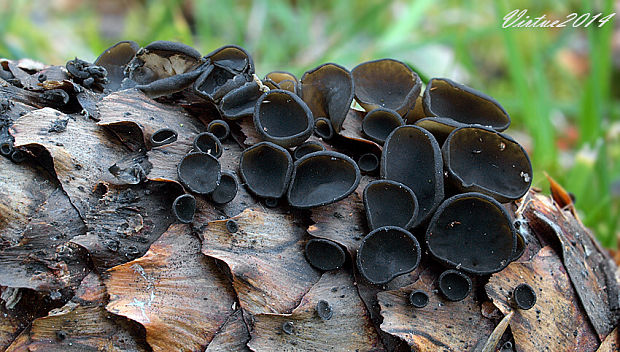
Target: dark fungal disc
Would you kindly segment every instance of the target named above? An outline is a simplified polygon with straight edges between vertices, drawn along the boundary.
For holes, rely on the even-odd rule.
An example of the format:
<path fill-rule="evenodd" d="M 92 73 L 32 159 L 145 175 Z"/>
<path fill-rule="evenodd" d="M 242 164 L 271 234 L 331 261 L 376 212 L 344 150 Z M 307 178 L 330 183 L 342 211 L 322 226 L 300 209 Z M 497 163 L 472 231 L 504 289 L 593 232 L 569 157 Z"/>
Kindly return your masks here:
<path fill-rule="evenodd" d="M 489 96 L 472 88 L 445 78 L 433 78 L 429 82 L 424 93 L 423 100 L 423 105 L 426 116 L 433 116 L 449 118 L 463 124 L 479 124 L 484 126 L 488 126 L 498 131 L 502 131 L 509 127 L 510 123 L 510 118 L 508 114 L 496 100 Z"/>
<path fill-rule="evenodd" d="M 238 183 L 236 177 L 230 172 L 221 172 L 220 182 L 218 186 L 211 195 L 211 199 L 214 203 L 219 204 L 224 204 L 229 202 L 233 200 L 237 194 L 238 188 Z"/>
<path fill-rule="evenodd" d="M 412 271 L 418 266 L 421 256 L 421 250 L 417 239 L 409 232 L 399 227 L 391 226 L 386 226 L 377 229 L 369 233 L 362 241 L 362 243 L 357 253 L 357 267 L 364 278 L 372 284 L 383 284 L 387 283 L 398 276 Z"/>
<path fill-rule="evenodd" d="M 317 136 L 324 139 L 324 140 L 328 140 L 332 138 L 334 135 L 334 131 L 331 123 L 328 119 L 324 117 L 320 117 L 315 120 L 314 131 Z"/>
<path fill-rule="evenodd" d="M 200 194 L 208 194 L 214 191 L 220 183 L 220 165 L 217 159 L 213 156 L 209 154 L 200 152 L 194 152 L 186 155 L 177 166 L 178 176 L 181 183 L 192 192 Z"/>
<path fill-rule="evenodd" d="M 269 208 L 274 208 L 278 206 L 279 202 L 279 198 L 275 198 L 269 197 L 264 199 L 264 204 Z"/>
<path fill-rule="evenodd" d="M 196 136 L 193 142 L 194 149 L 203 153 L 206 153 L 218 158 L 222 155 L 222 151 L 223 149 L 219 138 L 208 132 L 204 132 L 197 135 Z"/>
<path fill-rule="evenodd" d="M 330 204 L 345 198 L 353 192 L 359 184 L 361 177 L 359 168 L 355 162 L 349 157 L 343 154 L 331 151 L 324 151 L 308 154 L 295 162 L 291 183 L 288 192 L 288 200 L 290 205 L 297 208 L 308 208 Z"/>
<path fill-rule="evenodd" d="M 105 87 L 111 91 L 115 91 L 119 89 L 123 80 L 125 77 L 125 69 L 127 65 L 133 58 L 141 47 L 136 42 L 130 41 L 121 41 L 105 50 L 95 61 L 94 64 L 105 68 L 108 74 L 107 75 L 108 82 Z"/>
<path fill-rule="evenodd" d="M 421 91 L 422 83 L 418 75 L 414 72 L 405 64 L 399 61 L 391 59 L 379 59 L 381 60 L 370 61 L 362 63 L 357 66 L 351 71 L 354 83 L 355 98 L 362 107 L 367 111 L 382 107 L 391 109 L 397 111 L 402 117 L 414 106 L 415 102 Z"/>
<path fill-rule="evenodd" d="M 320 300 L 317 302 L 316 309 L 317 314 L 321 319 L 325 320 L 329 320 L 332 318 L 333 314 L 333 309 L 330 303 L 324 300 Z"/>
<path fill-rule="evenodd" d="M 512 294 L 512 303 L 514 307 L 524 310 L 528 310 L 532 308 L 536 303 L 537 298 L 536 293 L 533 288 L 529 285 L 524 283 L 520 283 L 514 290 Z"/>
<path fill-rule="evenodd" d="M 320 151 L 324 151 L 325 147 L 320 142 L 314 141 L 308 141 L 295 148 L 294 152 L 293 153 L 293 157 L 296 161 L 297 160 L 306 155 L 315 152 Z"/>
<path fill-rule="evenodd" d="M 279 198 L 283 196 L 289 184 L 293 167 L 293 163 L 292 158 L 287 150 L 270 142 L 261 142 L 243 151 L 240 160 L 240 168 L 241 177 L 250 191 L 259 197 L 268 198 Z"/>
<path fill-rule="evenodd" d="M 310 108 L 314 116 L 326 116 L 331 122 L 333 128 L 336 133 L 340 132 L 343 123 L 346 117 L 354 96 L 353 81 L 350 72 L 345 68 L 339 65 L 332 63 L 326 63 L 306 72 L 301 79 L 301 93 L 302 98 Z"/>
<path fill-rule="evenodd" d="M 11 156 L 11 155 L 13 152 L 13 145 L 12 141 L 8 140 L 9 139 L 5 139 L 0 141 L 0 154 L 4 156 Z"/>
<path fill-rule="evenodd" d="M 332 241 L 324 239 L 311 239 L 306 243 L 305 250 L 305 255 L 309 263 L 315 268 L 323 271 L 327 271 L 337 269 L 343 266 L 346 258 L 344 250 L 336 243 Z"/>
<path fill-rule="evenodd" d="M 439 278 L 439 290 L 444 296 L 446 298 L 451 301 L 460 301 L 466 298 L 470 293 L 472 289 L 472 282 L 469 277 L 460 271 L 449 269 L 442 273 Z"/>
<path fill-rule="evenodd" d="M 296 76 L 289 72 L 285 71 L 272 71 L 265 76 L 265 79 L 270 81 L 276 84 L 276 87 L 271 89 L 282 89 L 290 91 L 292 93 L 299 95 L 300 91 L 300 84 Z"/>
<path fill-rule="evenodd" d="M 152 147 L 157 147 L 172 143 L 176 141 L 178 137 L 178 133 L 174 130 L 168 128 L 164 128 L 158 130 L 150 136 L 150 142 Z"/>
<path fill-rule="evenodd" d="M 226 94 L 243 85 L 248 82 L 248 79 L 242 75 L 237 75 L 221 67 L 209 64 L 204 69 L 201 74 L 194 83 L 193 88 L 195 93 L 208 101 L 215 103 L 219 103 Z"/>
<path fill-rule="evenodd" d="M 454 120 L 448 118 L 436 117 L 426 117 L 415 122 L 415 125 L 423 128 L 433 134 L 439 145 L 442 146 L 449 135 L 452 131 L 459 127 L 462 127 L 463 125 L 454 121 Z"/>
<path fill-rule="evenodd" d="M 209 123 L 207 127 L 207 131 L 216 136 L 220 141 L 224 141 L 230 134 L 230 128 L 227 122 L 222 120 L 214 120 Z"/>
<path fill-rule="evenodd" d="M 394 110 L 383 108 L 377 108 L 367 113 L 362 122 L 362 130 L 369 139 L 381 145 L 383 145 L 386 139 L 393 130 L 405 124 L 400 115 Z"/>
<path fill-rule="evenodd" d="M 414 227 L 427 220 L 444 198 L 444 188 L 443 165 L 440 148 L 434 137 L 427 131 L 417 126 L 405 125 L 394 130 L 388 137 L 384 146 L 381 161 L 381 176 L 386 179 L 393 180 L 405 184 L 415 193 L 419 206 L 418 218 Z"/>
<path fill-rule="evenodd" d="M 190 194 L 183 194 L 176 198 L 173 203 L 173 212 L 179 222 L 184 223 L 191 223 L 193 219 L 195 213 L 196 207 L 196 201 L 194 197 Z"/>
<path fill-rule="evenodd" d="M 15 163 L 19 163 L 23 162 L 27 159 L 28 155 L 26 152 L 20 149 L 15 149 L 11 154 L 11 160 Z"/>
<path fill-rule="evenodd" d="M 364 153 L 358 158 L 358 162 L 357 162 L 361 172 L 366 174 L 371 173 L 377 170 L 379 166 L 379 158 L 373 153 Z"/>
<path fill-rule="evenodd" d="M 259 135 L 266 140 L 284 147 L 293 147 L 299 145 L 309 138 L 312 133 L 314 125 L 314 121 L 312 113 L 306 104 L 297 95 L 285 90 L 271 90 L 260 97 L 256 104 L 253 118 L 255 127 Z"/>
<path fill-rule="evenodd" d="M 250 74 L 254 74 L 254 64 L 252 58 L 246 50 L 239 46 L 233 45 L 226 45 L 215 50 L 207 55 L 206 58 L 210 59 L 213 64 L 235 74 L 244 72 Z"/>
<path fill-rule="evenodd" d="M 417 308 L 421 308 L 425 307 L 428 303 L 429 301 L 429 297 L 428 295 L 425 291 L 417 289 L 419 290 L 414 290 L 410 293 L 409 298 L 410 303 L 413 307 Z"/>
<path fill-rule="evenodd" d="M 294 333 L 294 326 L 293 322 L 289 321 L 282 323 L 282 332 L 283 330 L 286 334 L 291 335 Z"/>
<path fill-rule="evenodd" d="M 223 97 L 220 104 L 220 109 L 223 116 L 228 119 L 233 120 L 252 115 L 257 101 L 263 93 L 256 82 L 252 81 L 232 90 L 225 95 Z"/>
<path fill-rule="evenodd" d="M 450 183 L 461 192 L 479 192 L 490 196 L 503 203 L 509 202 L 520 198 L 528 191 L 532 181 L 532 166 L 528 155 L 521 145 L 508 136 L 490 129 L 479 126 L 471 126 L 457 129 L 451 133 L 442 148 L 443 159 Z"/>
<path fill-rule="evenodd" d="M 231 219 L 228 219 L 226 223 L 226 228 L 229 233 L 236 233 L 238 230 L 238 224 L 235 220 Z"/>
<path fill-rule="evenodd" d="M 363 200 L 365 208 L 367 221 L 370 229 L 373 230 L 385 226 L 397 226 L 406 229 L 410 228 L 414 225 L 417 218 L 418 208 L 417 198 L 411 189 L 402 183 L 388 180 L 377 180 L 368 184 L 364 190 L 363 195 Z"/>
<path fill-rule="evenodd" d="M 515 230 L 507 212 L 502 205 L 492 198 L 482 194 L 472 192 L 453 196 L 442 203 L 431 220 L 426 233 L 426 244 L 431 255 L 440 261 L 452 267 L 472 274 L 483 275 L 494 273 L 503 269 L 510 263 L 516 248 Z"/>

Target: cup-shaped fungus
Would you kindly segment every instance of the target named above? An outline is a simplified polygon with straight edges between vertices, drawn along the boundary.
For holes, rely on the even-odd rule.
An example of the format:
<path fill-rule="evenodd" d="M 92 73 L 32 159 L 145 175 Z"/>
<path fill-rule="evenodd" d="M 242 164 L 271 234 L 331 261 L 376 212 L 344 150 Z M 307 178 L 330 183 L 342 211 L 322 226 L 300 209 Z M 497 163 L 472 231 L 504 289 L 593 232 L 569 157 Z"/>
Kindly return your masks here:
<path fill-rule="evenodd" d="M 524 148 L 507 135 L 479 126 L 461 127 L 453 131 L 445 142 L 442 148 L 443 157 L 448 178 L 453 185 L 462 192 L 469 192 L 473 191 L 486 194 L 503 203 L 521 198 L 528 190 L 532 181 L 532 168 L 530 160 Z"/>
<path fill-rule="evenodd" d="M 293 153 L 293 157 L 296 161 L 297 160 L 306 155 L 314 152 L 323 151 L 325 150 L 325 147 L 320 142 L 316 141 L 307 141 L 295 148 L 294 152 Z"/>
<path fill-rule="evenodd" d="M 529 284 L 521 283 L 514 289 L 511 298 L 511 302 L 516 308 L 524 310 L 528 310 L 532 308 L 536 303 L 537 298 L 536 294 L 534 290 Z"/>
<path fill-rule="evenodd" d="M 271 90 L 260 97 L 256 104 L 254 111 L 254 125 L 259 135 L 266 140 L 284 147 L 293 147 L 299 145 L 309 138 L 312 133 L 314 125 L 314 120 L 311 111 L 301 98 L 286 90 Z"/>
<path fill-rule="evenodd" d="M 463 125 L 476 124 L 490 127 L 498 131 L 502 131 L 509 127 L 510 123 L 510 118 L 508 114 L 500 104 L 493 98 L 483 93 L 464 85 L 445 78 L 433 78 L 429 82 L 424 93 L 423 100 L 423 105 L 426 116 L 433 116 L 449 118 Z"/>
<path fill-rule="evenodd" d="M 259 197 L 268 198 L 279 198 L 283 196 L 290 182 L 293 165 L 292 158 L 287 150 L 270 142 L 261 142 L 243 151 L 240 160 L 240 166 L 239 166 L 241 177 L 250 191 Z"/>
<path fill-rule="evenodd" d="M 205 56 L 208 59 L 216 66 L 226 70 L 234 74 L 238 74 L 243 72 L 251 74 L 254 73 L 254 64 L 251 56 L 246 50 L 239 46 L 233 45 L 226 45 L 215 50 Z"/>
<path fill-rule="evenodd" d="M 227 122 L 222 120 L 214 120 L 209 123 L 207 127 L 207 131 L 217 137 L 220 141 L 224 141 L 230 134 L 230 128 Z"/>
<path fill-rule="evenodd" d="M 329 320 L 332 318 L 333 314 L 333 309 L 330 303 L 324 300 L 319 300 L 319 301 L 316 306 L 316 312 L 319 317 L 324 320 Z"/>
<path fill-rule="evenodd" d="M 301 79 L 301 96 L 311 110 L 314 116 L 326 116 L 331 122 L 333 128 L 336 133 L 340 132 L 343 123 L 346 117 L 354 96 L 353 81 L 350 72 L 345 68 L 339 65 L 331 63 L 326 63 L 306 72 Z"/>
<path fill-rule="evenodd" d="M 472 289 L 472 280 L 466 275 L 459 271 L 450 269 L 445 271 L 440 275 L 438 284 L 440 292 L 450 301 L 460 301 L 466 298 L 470 293 Z"/>
<path fill-rule="evenodd" d="M 211 195 L 211 199 L 214 203 L 219 204 L 224 204 L 229 202 L 233 200 L 237 194 L 238 188 L 238 183 L 236 177 L 230 172 L 221 172 L 220 183 Z"/>
<path fill-rule="evenodd" d="M 299 95 L 300 91 L 300 84 L 296 76 L 289 72 L 283 71 L 272 71 L 265 76 L 265 80 L 269 81 L 273 84 L 275 84 L 275 87 L 269 89 L 282 89 L 290 91 L 292 93 Z"/>
<path fill-rule="evenodd" d="M 407 125 L 396 128 L 388 137 L 384 146 L 381 161 L 381 177 L 405 184 L 415 193 L 419 206 L 418 217 L 415 224 L 420 224 L 428 219 L 444 198 L 443 165 L 440 148 L 434 137 L 428 131 L 416 126 Z"/>
<path fill-rule="evenodd" d="M 150 142 L 152 147 L 157 147 L 172 143 L 176 141 L 178 137 L 178 133 L 174 130 L 167 128 L 162 128 L 153 133 L 150 138 Z"/>
<path fill-rule="evenodd" d="M 412 291 L 409 296 L 409 300 L 412 306 L 416 308 L 421 308 L 425 307 L 428 303 L 429 302 L 429 298 L 428 294 L 424 291 L 419 289 Z"/>
<path fill-rule="evenodd" d="M 508 214 L 502 205 L 492 198 L 482 194 L 472 192 L 454 196 L 443 202 L 434 215 L 427 229 L 425 240 L 430 254 L 440 261 L 447 265 L 472 274 L 483 275 L 494 273 L 500 271 L 510 263 L 516 248 L 515 230 Z"/>
<path fill-rule="evenodd" d="M 180 181 L 186 188 L 195 193 L 202 194 L 208 194 L 214 191 L 219 184 L 221 175 L 220 165 L 217 159 L 210 154 L 199 152 L 194 152 L 186 155 L 177 166 L 178 176 Z"/>
<path fill-rule="evenodd" d="M 135 57 L 128 65 L 128 70 L 129 78 L 140 85 L 145 85 L 155 81 L 194 70 L 201 62 L 201 56 L 199 52 L 193 48 L 182 43 L 167 41 L 156 41 L 151 43 L 136 53 Z"/>
<path fill-rule="evenodd" d="M 115 91 L 121 87 L 122 82 L 125 77 L 125 69 L 127 65 L 134 57 L 141 47 L 136 42 L 130 41 L 121 41 L 105 50 L 95 61 L 94 64 L 106 68 L 108 82 L 105 86 L 108 90 Z"/>
<path fill-rule="evenodd" d="M 461 126 L 453 120 L 448 118 L 436 117 L 427 117 L 419 120 L 415 122 L 415 125 L 425 129 L 431 133 L 435 138 L 440 146 L 442 146 L 449 135 L 452 131 Z"/>
<path fill-rule="evenodd" d="M 207 100 L 214 103 L 218 103 L 230 92 L 242 86 L 248 82 L 247 78 L 240 74 L 238 75 L 224 68 L 209 63 L 199 76 L 195 81 L 193 87 L 195 93 Z"/>
<path fill-rule="evenodd" d="M 328 140 L 332 138 L 334 135 L 334 131 L 331 123 L 328 119 L 324 117 L 320 117 L 320 118 L 315 119 L 314 131 L 317 136 L 324 139 L 324 140 Z"/>
<path fill-rule="evenodd" d="M 325 239 L 310 239 L 305 246 L 305 256 L 310 264 L 317 269 L 327 271 L 337 269 L 343 266 L 346 258 L 344 250 L 335 242 Z"/>
<path fill-rule="evenodd" d="M 414 105 L 419 94 L 420 94 L 422 83 L 418 75 L 408 66 L 402 62 L 391 59 L 380 59 L 362 63 L 355 67 L 351 72 L 354 82 L 355 98 L 362 107 L 367 111 L 381 107 L 391 109 L 396 111 L 403 117 Z"/>
<path fill-rule="evenodd" d="M 194 139 L 193 144 L 194 150 L 198 151 L 212 155 L 216 158 L 219 158 L 222 154 L 223 149 L 220 140 L 216 136 L 211 133 L 207 132 L 199 133 Z"/>
<path fill-rule="evenodd" d="M 366 174 L 371 173 L 377 170 L 379 166 L 379 158 L 373 153 L 363 153 L 358 159 L 358 165 L 361 171 L 362 172 Z"/>
<path fill-rule="evenodd" d="M 252 81 L 253 82 L 248 82 L 241 86 L 227 93 L 221 100 L 220 107 L 221 112 L 224 117 L 231 120 L 236 120 L 253 114 L 256 103 L 263 93 L 256 82 Z"/>
<path fill-rule="evenodd" d="M 418 208 L 417 198 L 411 189 L 402 183 L 388 180 L 377 180 L 368 184 L 364 190 L 363 194 L 363 198 L 368 226 L 372 230 L 385 226 L 397 226 L 406 229 L 413 227 L 417 218 Z"/>
<path fill-rule="evenodd" d="M 381 145 L 384 145 L 386 139 L 393 130 L 405 124 L 401 116 L 394 110 L 383 108 L 377 108 L 367 113 L 362 122 L 362 130 L 369 139 Z"/>
<path fill-rule="evenodd" d="M 383 284 L 387 283 L 398 276 L 412 271 L 418 266 L 421 256 L 421 250 L 417 239 L 409 232 L 401 228 L 393 226 L 386 226 L 377 229 L 369 233 L 362 241 L 362 243 L 357 253 L 357 267 L 364 278 L 371 283 L 376 284 Z"/>
<path fill-rule="evenodd" d="M 345 198 L 353 192 L 359 184 L 361 177 L 359 168 L 355 162 L 349 157 L 343 154 L 331 151 L 324 151 L 308 154 L 295 162 L 291 183 L 288 192 L 288 200 L 290 205 L 297 208 L 308 208 L 330 204 Z"/>
<path fill-rule="evenodd" d="M 173 212 L 177 219 L 182 223 L 191 223 L 194 217 L 195 212 L 196 208 L 196 201 L 194 197 L 190 194 L 184 194 L 179 196 L 174 200 L 172 208 L 173 208 Z"/>

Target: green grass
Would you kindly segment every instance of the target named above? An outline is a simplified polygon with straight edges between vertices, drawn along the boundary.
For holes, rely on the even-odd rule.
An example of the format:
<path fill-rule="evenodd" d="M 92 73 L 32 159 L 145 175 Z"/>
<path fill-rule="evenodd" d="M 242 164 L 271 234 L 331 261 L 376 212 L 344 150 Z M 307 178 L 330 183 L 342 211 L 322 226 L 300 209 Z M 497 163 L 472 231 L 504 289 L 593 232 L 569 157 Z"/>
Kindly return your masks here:
<path fill-rule="evenodd" d="M 325 62 L 336 62 L 350 68 L 363 61 L 383 57 L 393 57 L 407 62 L 426 80 L 434 76 L 448 76 L 488 93 L 501 102 L 511 115 L 514 124 L 507 132 L 516 136 L 529 150 L 534 166 L 534 185 L 549 189 L 542 172 L 547 172 L 576 196 L 576 205 L 585 224 L 591 228 L 605 246 L 615 248 L 619 239 L 620 197 L 612 193 L 612 184 L 620 178 L 620 101 L 611 93 L 620 91 L 618 68 L 613 66 L 611 40 L 615 18 L 604 27 L 549 29 L 501 29 L 502 16 L 516 8 L 527 9 L 532 16 L 546 15 L 561 18 L 572 12 L 612 13 L 613 0 L 553 2 L 517 1 L 475 2 L 418 0 L 390 2 L 375 0 L 361 2 L 352 0 L 286 1 L 264 0 L 234 2 L 169 0 L 137 2 L 126 9 L 125 28 L 117 38 L 106 38 L 101 35 L 99 10 L 84 6 L 68 10 L 47 5 L 44 1 L 0 0 L 0 56 L 11 58 L 31 57 L 50 64 L 62 64 L 75 55 L 91 61 L 107 47 L 119 40 L 130 39 L 144 45 L 155 40 L 175 40 L 191 44 L 205 54 L 217 47 L 230 43 L 242 45 L 252 53 L 259 74 L 278 69 L 291 71 L 299 76 L 306 70 Z M 560 59 L 568 53 L 577 53 L 589 68 L 585 75 L 574 71 Z M 559 148 L 557 139 L 566 139 L 566 126 L 575 126 L 579 132 L 578 139 L 566 149 Z M 194 23 L 188 22 L 182 11 L 182 4 L 193 5 Z"/>

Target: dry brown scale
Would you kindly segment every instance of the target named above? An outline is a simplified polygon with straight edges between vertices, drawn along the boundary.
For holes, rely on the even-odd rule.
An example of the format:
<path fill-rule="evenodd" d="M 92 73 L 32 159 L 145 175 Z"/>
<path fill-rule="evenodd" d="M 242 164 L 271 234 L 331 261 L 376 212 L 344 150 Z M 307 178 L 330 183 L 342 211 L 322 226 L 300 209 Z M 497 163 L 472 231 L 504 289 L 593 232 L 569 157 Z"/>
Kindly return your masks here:
<path fill-rule="evenodd" d="M 143 47 L 127 40 L 111 47 L 92 63 L 75 58 L 64 66 L 46 66 L 26 60 L 0 60 L 0 182 L 0 348 L 10 351 L 127 350 L 286 351 L 468 350 L 477 351 L 548 350 L 618 351 L 619 291 L 617 266 L 576 216 L 571 199 L 558 183 L 552 182 L 553 200 L 531 190 L 532 167 L 526 151 L 504 131 L 511 125 L 508 113 L 492 97 L 446 78 L 431 78 L 423 92 L 420 78 L 407 64 L 390 58 L 364 62 L 351 70 L 330 62 L 297 76 L 278 70 L 259 78 L 249 52 L 231 44 L 204 55 L 182 43 L 158 41 Z"/>

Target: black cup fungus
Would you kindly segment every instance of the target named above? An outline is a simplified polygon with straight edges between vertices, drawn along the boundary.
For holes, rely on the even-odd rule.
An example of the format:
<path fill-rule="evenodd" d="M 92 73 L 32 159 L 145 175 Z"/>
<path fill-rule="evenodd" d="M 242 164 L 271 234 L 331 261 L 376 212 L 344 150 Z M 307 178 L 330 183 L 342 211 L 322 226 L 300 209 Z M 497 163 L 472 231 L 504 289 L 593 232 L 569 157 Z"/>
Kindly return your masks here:
<path fill-rule="evenodd" d="M 242 75 L 241 74 L 237 75 L 224 68 L 211 64 L 206 66 L 199 77 L 195 81 L 193 86 L 194 92 L 206 100 L 214 103 L 218 103 L 230 92 L 242 86 L 248 82 L 249 78 Z"/>
<path fill-rule="evenodd" d="M 509 127 L 510 123 L 510 118 L 508 114 L 500 104 L 493 98 L 483 93 L 464 85 L 445 78 L 434 78 L 429 81 L 423 96 L 423 105 L 426 116 L 434 116 L 448 118 L 462 124 L 478 124 L 490 127 L 498 131 L 502 131 Z"/>
<path fill-rule="evenodd" d="M 409 187 L 416 195 L 419 205 L 418 218 L 415 224 L 421 224 L 427 220 L 444 198 L 444 188 L 443 165 L 440 148 L 434 137 L 428 131 L 416 126 L 406 125 L 397 128 L 389 135 L 384 146 L 381 161 L 381 177 L 402 183 Z"/>
<path fill-rule="evenodd" d="M 282 89 L 290 91 L 292 93 L 299 95 L 301 89 L 300 84 L 296 76 L 289 72 L 285 71 L 272 71 L 265 76 L 265 79 L 271 81 L 277 85 L 273 88 L 270 87 L 270 89 Z"/>
<path fill-rule="evenodd" d="M 259 197 L 268 198 L 279 198 L 283 196 L 286 191 L 290 181 L 293 167 L 293 163 L 292 158 L 287 150 L 277 145 L 270 142 L 261 142 L 243 151 L 240 160 L 240 166 L 239 166 L 241 177 L 250 191 Z"/>
<path fill-rule="evenodd" d="M 237 194 L 238 188 L 238 183 L 235 175 L 230 172 L 223 171 L 225 172 L 221 172 L 220 183 L 211 195 L 211 199 L 214 203 L 219 204 L 224 204 L 229 202 L 233 200 Z"/>
<path fill-rule="evenodd" d="M 521 145 L 508 136 L 490 129 L 479 126 L 469 126 L 456 129 L 449 135 L 442 148 L 443 159 L 450 183 L 461 192 L 479 192 L 491 196 L 500 202 L 505 203 L 521 198 L 530 188 L 532 180 L 532 168 L 530 160 L 526 152 Z"/>
<path fill-rule="evenodd" d="M 256 104 L 254 111 L 254 125 L 259 135 L 266 140 L 284 147 L 293 147 L 299 145 L 309 138 L 312 133 L 314 126 L 314 121 L 312 113 L 303 100 L 289 91 L 283 90 L 271 90 L 260 97 Z"/>
<path fill-rule="evenodd" d="M 231 219 L 230 219 L 226 221 L 226 228 L 229 233 L 236 233 L 238 230 L 239 229 L 238 224 L 235 220 Z"/>
<path fill-rule="evenodd" d="M 301 79 L 301 96 L 312 112 L 314 116 L 326 116 L 331 122 L 333 129 L 336 133 L 340 132 L 343 123 L 353 100 L 354 93 L 352 75 L 347 69 L 339 65 L 332 63 L 326 63 L 306 72 Z"/>
<path fill-rule="evenodd" d="M 152 134 L 150 138 L 150 142 L 152 147 L 157 147 L 172 143 L 176 141 L 178 137 L 178 133 L 174 130 L 168 128 L 164 128 L 158 130 Z"/>
<path fill-rule="evenodd" d="M 511 298 L 511 302 L 514 307 L 524 310 L 528 310 L 532 308 L 536 303 L 537 298 L 536 293 L 533 288 L 529 285 L 525 283 L 521 283 L 514 289 Z"/>
<path fill-rule="evenodd" d="M 244 73 L 253 74 L 254 72 L 254 64 L 251 55 L 242 47 L 235 45 L 226 45 L 215 50 L 205 56 L 208 59 L 216 66 L 226 70 L 234 74 Z"/>
<path fill-rule="evenodd" d="M 351 72 L 354 83 L 355 98 L 360 105 L 367 111 L 381 107 L 391 109 L 397 111 L 402 117 L 414 106 L 415 102 L 421 91 L 422 83 L 418 75 L 405 64 L 399 61 L 391 59 L 380 59 L 362 63 L 355 67 Z"/>
<path fill-rule="evenodd" d="M 510 263 L 516 248 L 516 240 L 514 227 L 507 212 L 502 205 L 492 198 L 482 194 L 473 192 L 453 196 L 442 203 L 431 220 L 426 233 L 426 244 L 431 255 L 448 266 L 473 274 L 482 275 L 494 273 L 503 269 Z"/>
<path fill-rule="evenodd" d="M 220 165 L 217 159 L 210 154 L 199 152 L 194 152 L 186 155 L 177 166 L 178 176 L 181 183 L 192 192 L 200 194 L 209 194 L 215 190 L 219 184 L 221 175 Z"/>
<path fill-rule="evenodd" d="M 232 120 L 236 120 L 244 117 L 253 115 L 256 103 L 263 93 L 260 89 L 259 85 L 253 81 L 252 82 L 248 82 L 237 88 L 232 90 L 222 97 L 220 104 L 220 111 L 225 118 Z"/>
<path fill-rule="evenodd" d="M 9 139 L 5 139 L 0 141 L 0 154 L 4 156 L 10 157 L 13 152 L 13 145 L 12 141 L 8 140 Z"/>
<path fill-rule="evenodd" d="M 28 156 L 28 155 L 25 151 L 18 149 L 14 149 L 12 153 L 11 154 L 11 160 L 15 163 L 20 163 L 26 160 Z"/>
<path fill-rule="evenodd" d="M 190 194 L 184 194 L 179 196 L 174 200 L 173 205 L 173 212 L 179 222 L 184 223 L 191 223 L 193 219 L 195 213 L 196 207 L 196 201 L 194 197 Z"/>
<path fill-rule="evenodd" d="M 369 139 L 381 145 L 384 145 L 386 139 L 394 129 L 405 124 L 401 116 L 394 110 L 383 108 L 377 108 L 367 113 L 362 122 L 362 130 Z"/>
<path fill-rule="evenodd" d="M 368 224 L 370 229 L 372 230 L 385 226 L 397 226 L 406 229 L 414 227 L 418 211 L 418 204 L 416 196 L 410 188 L 403 184 L 398 182 L 387 180 L 377 180 L 368 184 L 364 190 L 363 195 L 363 200 Z"/>
<path fill-rule="evenodd" d="M 428 295 L 425 291 L 417 289 L 419 290 L 414 290 L 410 293 L 409 298 L 410 303 L 413 307 L 417 308 L 421 308 L 425 307 L 428 303 L 429 301 L 429 297 Z"/>
<path fill-rule="evenodd" d="M 307 141 L 295 148 L 293 152 L 293 157 L 296 161 L 297 160 L 306 155 L 314 152 L 321 151 L 325 151 L 325 147 L 320 142 L 314 141 Z"/>
<path fill-rule="evenodd" d="M 293 322 L 289 321 L 282 323 L 282 329 L 286 334 L 291 335 L 294 333 L 294 326 Z"/>
<path fill-rule="evenodd" d="M 134 57 L 141 47 L 136 42 L 130 41 L 122 41 L 117 43 L 105 50 L 100 55 L 95 61 L 94 64 L 105 68 L 107 72 L 107 76 L 108 82 L 105 87 L 111 91 L 115 91 L 119 89 L 123 80 L 125 77 L 125 69 L 127 65 Z"/>
<path fill-rule="evenodd" d="M 377 229 L 369 233 L 362 241 L 357 253 L 357 267 L 364 278 L 371 283 L 376 284 L 383 284 L 387 283 L 398 276 L 412 271 L 418 266 L 421 256 L 421 250 L 417 239 L 408 231 L 398 227 L 392 226 L 386 226 Z"/>
<path fill-rule="evenodd" d="M 311 239 L 306 243 L 305 250 L 305 254 L 308 261 L 315 268 L 323 271 L 327 271 L 337 269 L 343 266 L 346 258 L 344 250 L 335 242 L 325 239 Z"/>
<path fill-rule="evenodd" d="M 220 141 L 224 141 L 230 134 L 230 128 L 227 122 L 222 120 L 213 120 L 208 124 L 207 128 L 207 132 L 208 132 L 216 136 Z"/>
<path fill-rule="evenodd" d="M 209 154 L 215 157 L 215 158 L 219 158 L 222 154 L 223 149 L 219 138 L 208 132 L 204 132 L 199 134 L 195 136 L 193 143 L 194 150 Z"/>
<path fill-rule="evenodd" d="M 365 173 L 366 174 L 371 173 L 377 170 L 380 162 L 378 157 L 373 153 L 364 153 L 358 158 L 358 162 L 357 162 L 361 172 Z"/>
<path fill-rule="evenodd" d="M 358 187 L 361 177 L 360 170 L 356 163 L 349 157 L 343 154 L 331 151 L 324 151 L 308 154 L 295 162 L 291 183 L 288 190 L 288 200 L 290 205 L 297 208 L 308 208 L 330 204 L 343 199 L 352 193 Z"/>
<path fill-rule="evenodd" d="M 326 320 L 330 320 L 333 316 L 333 309 L 330 303 L 324 300 L 320 300 L 317 302 L 316 309 L 317 314 L 321 319 Z"/>
<path fill-rule="evenodd" d="M 322 117 L 315 119 L 314 131 L 317 136 L 324 139 L 324 140 L 328 140 L 332 138 L 334 135 L 334 131 L 331 122 L 326 118 Z"/>
<path fill-rule="evenodd" d="M 472 289 L 472 282 L 469 277 L 460 271 L 449 269 L 442 273 L 439 278 L 439 290 L 444 296 L 446 298 L 451 301 L 460 301 L 466 298 L 470 293 Z"/>
<path fill-rule="evenodd" d="M 462 125 L 456 123 L 452 120 L 448 118 L 436 117 L 425 117 L 415 122 L 415 125 L 425 129 L 431 133 L 435 138 L 441 147 L 451 132 Z"/>

